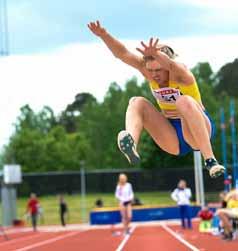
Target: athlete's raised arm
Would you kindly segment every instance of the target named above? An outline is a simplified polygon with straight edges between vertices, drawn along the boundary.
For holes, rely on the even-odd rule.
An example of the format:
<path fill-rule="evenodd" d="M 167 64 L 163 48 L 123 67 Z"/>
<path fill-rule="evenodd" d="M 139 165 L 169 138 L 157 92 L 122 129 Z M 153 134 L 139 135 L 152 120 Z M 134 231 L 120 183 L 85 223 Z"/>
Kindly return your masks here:
<path fill-rule="evenodd" d="M 91 22 L 88 24 L 88 28 L 90 29 L 92 33 L 101 38 L 106 45 L 116 58 L 118 58 L 124 62 L 125 63 L 137 69 L 144 75 L 146 75 L 146 70 L 144 66 L 144 63 L 143 58 L 136 55 L 130 52 L 121 42 L 116 39 L 106 31 L 106 29 L 102 27 L 99 21 L 95 21 L 97 22 Z"/>
<path fill-rule="evenodd" d="M 178 82 L 181 82 L 185 84 L 191 84 L 195 82 L 195 79 L 192 73 L 185 65 L 175 61 L 173 58 L 173 54 L 174 54 L 173 50 L 169 47 L 168 46 L 159 44 L 159 39 L 153 40 L 153 38 L 152 37 L 149 41 L 148 45 L 146 45 L 142 40 L 141 44 L 143 48 L 137 48 L 137 49 L 144 57 L 144 58 L 148 57 L 152 57 L 157 61 L 158 61 L 162 68 L 163 68 L 169 71 L 175 77 Z M 163 51 L 166 50 L 168 51 Z"/>

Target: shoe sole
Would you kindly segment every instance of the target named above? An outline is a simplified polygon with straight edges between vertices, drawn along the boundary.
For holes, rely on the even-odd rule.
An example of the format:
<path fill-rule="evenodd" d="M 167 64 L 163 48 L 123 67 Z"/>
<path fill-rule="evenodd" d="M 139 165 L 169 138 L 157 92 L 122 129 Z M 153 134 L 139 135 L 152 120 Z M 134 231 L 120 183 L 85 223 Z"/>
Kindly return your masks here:
<path fill-rule="evenodd" d="M 225 169 L 223 166 L 219 166 L 217 167 L 212 167 L 209 172 L 211 177 L 212 178 L 216 178 L 222 175 L 223 173 L 224 175 Z M 213 168 L 218 170 L 213 171 L 215 172 L 213 173 L 211 173 L 211 172 Z"/>
<path fill-rule="evenodd" d="M 121 131 L 118 135 L 118 146 L 120 150 L 125 156 L 128 160 L 130 164 L 136 164 L 140 162 L 140 158 L 138 154 L 135 149 L 135 145 L 134 141 L 132 137 L 129 133 L 125 131 Z"/>

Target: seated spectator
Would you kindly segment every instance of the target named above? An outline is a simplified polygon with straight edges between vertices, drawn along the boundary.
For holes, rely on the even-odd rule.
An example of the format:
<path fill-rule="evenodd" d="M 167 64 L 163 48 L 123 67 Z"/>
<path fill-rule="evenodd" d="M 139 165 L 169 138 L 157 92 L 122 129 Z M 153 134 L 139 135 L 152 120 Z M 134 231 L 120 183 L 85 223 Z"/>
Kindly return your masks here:
<path fill-rule="evenodd" d="M 211 225 L 213 216 L 213 212 L 206 206 L 204 206 L 202 210 L 199 211 L 198 216 L 201 220 L 199 226 L 199 231 L 202 232 L 210 232 L 211 230 Z"/>
<path fill-rule="evenodd" d="M 140 199 L 136 197 L 136 198 L 133 199 L 132 204 L 134 206 L 139 206 L 144 204 L 140 201 Z"/>
<path fill-rule="evenodd" d="M 13 223 L 13 226 L 18 227 L 23 227 L 24 225 L 24 221 L 23 220 L 15 219 L 14 219 L 12 223 Z"/>
<path fill-rule="evenodd" d="M 221 222 L 221 226 L 222 226 L 224 230 L 224 234 L 223 239 L 230 240 L 234 239 L 233 238 L 233 228 L 232 224 L 231 219 L 235 219 L 238 218 L 238 192 L 237 190 L 233 190 L 226 195 L 225 200 L 227 203 L 227 208 L 218 209 L 216 214 L 217 214 Z"/>
<path fill-rule="evenodd" d="M 221 193 L 220 191 L 219 197 L 221 205 L 221 208 L 226 208 L 227 206 L 227 200 L 226 202 L 225 198 L 227 194 L 226 192 L 222 191 Z"/>
<path fill-rule="evenodd" d="M 104 206 L 103 203 L 102 199 L 97 199 L 95 202 L 95 206 L 98 208 L 100 208 Z"/>

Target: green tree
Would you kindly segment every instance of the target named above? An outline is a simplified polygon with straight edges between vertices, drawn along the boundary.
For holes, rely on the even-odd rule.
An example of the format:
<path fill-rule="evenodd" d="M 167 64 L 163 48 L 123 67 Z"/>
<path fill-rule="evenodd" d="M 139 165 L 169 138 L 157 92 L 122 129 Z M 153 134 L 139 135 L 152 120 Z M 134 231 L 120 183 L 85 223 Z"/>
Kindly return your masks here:
<path fill-rule="evenodd" d="M 75 99 L 71 104 L 67 105 L 66 109 L 60 114 L 59 119 L 59 124 L 63 125 L 68 133 L 72 133 L 77 131 L 77 119 L 80 114 L 82 111 L 86 103 L 96 103 L 96 98 L 92 95 L 88 93 L 80 93 L 75 96 Z"/>
<path fill-rule="evenodd" d="M 217 94 L 222 95 L 220 94 L 227 93 L 229 96 L 234 97 L 238 97 L 238 70 L 237 72 L 238 66 L 238 59 L 235 59 L 233 62 L 225 64 L 218 72 L 216 76 L 216 87 L 215 89 Z"/>
<path fill-rule="evenodd" d="M 192 71 L 198 83 L 205 83 L 211 85 L 212 85 L 214 81 L 213 82 L 214 74 L 210 65 L 208 62 L 199 62 L 193 69 L 192 67 Z"/>

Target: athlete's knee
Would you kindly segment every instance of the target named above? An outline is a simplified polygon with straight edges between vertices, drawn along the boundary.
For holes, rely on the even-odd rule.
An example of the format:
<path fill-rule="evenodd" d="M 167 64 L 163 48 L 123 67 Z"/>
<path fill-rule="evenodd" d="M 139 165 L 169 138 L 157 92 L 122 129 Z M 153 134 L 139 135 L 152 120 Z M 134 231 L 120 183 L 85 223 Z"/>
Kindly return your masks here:
<path fill-rule="evenodd" d="M 187 95 L 184 95 L 180 97 L 176 102 L 176 106 L 179 111 L 189 112 L 193 110 L 195 108 L 195 104 L 193 98 Z"/>
<path fill-rule="evenodd" d="M 135 106 L 139 105 L 143 105 L 146 101 L 147 100 L 143 97 L 139 96 L 135 96 L 131 98 L 130 97 L 129 104 L 130 105 L 137 105 Z"/>
<path fill-rule="evenodd" d="M 138 96 L 139 97 L 133 97 L 129 100 L 129 104 L 127 109 L 127 113 L 130 113 L 139 115 L 142 119 L 144 121 L 146 121 L 147 120 L 149 115 L 148 116 L 150 109 L 150 103 L 146 98 Z"/>
<path fill-rule="evenodd" d="M 129 101 L 128 109 L 131 110 L 136 111 L 142 114 L 144 114 L 144 112 L 146 109 L 148 101 L 143 97 L 139 97 L 139 96 L 137 97 L 132 97 Z"/>

